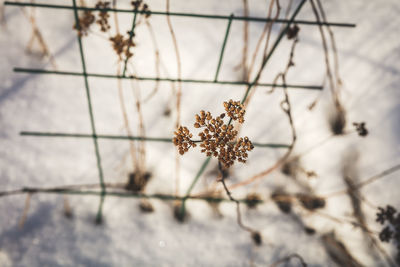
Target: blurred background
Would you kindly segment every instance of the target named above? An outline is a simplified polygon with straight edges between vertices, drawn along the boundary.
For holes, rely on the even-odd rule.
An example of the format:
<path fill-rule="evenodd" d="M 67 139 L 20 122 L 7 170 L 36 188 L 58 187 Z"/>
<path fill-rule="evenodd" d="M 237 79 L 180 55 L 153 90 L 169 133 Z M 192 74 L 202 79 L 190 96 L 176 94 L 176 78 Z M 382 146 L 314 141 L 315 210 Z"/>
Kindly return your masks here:
<path fill-rule="evenodd" d="M 395 221 L 376 222 L 378 207 L 400 207 L 397 195 L 400 148 L 399 134 L 400 34 L 399 2 L 395 0 L 374 1 L 242 1 L 170 1 L 168 18 L 166 0 L 135 2 L 139 11 L 135 18 L 131 1 L 111 1 L 108 7 L 128 12 L 102 12 L 110 28 L 104 33 L 99 26 L 100 11 L 79 12 L 82 51 L 79 44 L 73 1 L 0 1 L 0 64 L 0 212 L 0 266 L 271 266 L 302 266 L 303 262 L 310 266 L 396 266 L 399 262 L 399 231 Z M 198 130 L 193 127 L 196 115 L 203 109 L 217 116 L 224 112 L 223 101 L 246 99 L 245 122 L 240 127 L 239 136 L 247 136 L 255 145 L 245 164 L 237 162 L 229 170 L 226 182 L 234 198 L 242 201 L 240 207 L 242 223 L 262 236 L 262 244 L 257 244 L 251 234 L 238 224 L 236 205 L 231 201 L 218 201 L 229 198 L 219 180 L 218 159 L 210 159 L 196 147 L 180 157 L 171 141 L 177 125 L 187 126 L 197 139 Z M 294 38 L 298 40 L 286 77 L 287 91 L 280 86 L 269 92 L 276 76 L 284 71 L 290 58 Z M 289 98 L 293 126 L 281 106 L 286 91 Z M 125 50 L 118 55 L 110 39 L 119 35 L 125 42 L 119 43 Z M 298 30 L 296 37 L 288 39 L 286 24 L 297 11 L 289 33 Z M 78 6 L 94 8 L 99 1 L 76 1 Z M 267 25 L 263 20 L 243 20 L 239 17 L 281 19 Z M 382 242 L 382 232 L 387 227 L 392 233 L 389 242 Z M 183 198 L 188 196 L 213 197 L 214 201 Z M 317 19 L 335 24 L 319 28 Z M 102 198 L 101 176 L 108 193 Z M 81 54 L 88 74 L 86 85 Z M 131 79 L 116 79 L 125 72 Z M 100 137 L 93 141 L 93 126 Z M 269 35 L 269 46 L 264 55 L 265 42 Z M 143 138 L 131 142 L 126 136 Z M 40 7 L 15 4 L 44 4 Z M 126 59 L 126 47 L 133 56 Z M 327 76 L 327 60 L 332 77 Z M 293 128 L 297 137 L 293 143 Z M 211 15 L 206 18 L 195 14 Z"/>

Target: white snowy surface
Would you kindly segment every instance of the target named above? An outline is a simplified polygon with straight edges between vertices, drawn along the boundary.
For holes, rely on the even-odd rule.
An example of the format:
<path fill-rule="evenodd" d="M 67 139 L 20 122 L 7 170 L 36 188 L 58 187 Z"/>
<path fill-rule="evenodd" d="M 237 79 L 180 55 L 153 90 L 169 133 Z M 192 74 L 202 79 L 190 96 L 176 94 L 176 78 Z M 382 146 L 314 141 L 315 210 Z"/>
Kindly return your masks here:
<path fill-rule="evenodd" d="M 17 227 L 25 205 L 25 195 L 0 197 L 0 266 L 265 266 L 296 252 L 311 266 L 335 266 L 319 239 L 322 234 L 333 231 L 358 261 L 367 266 L 387 265 L 386 261 L 370 256 L 361 231 L 350 224 L 341 224 L 316 214 L 304 216 L 304 222 L 318 232 L 308 236 L 292 217 L 282 213 L 270 199 L 271 193 L 278 187 L 290 192 L 299 192 L 300 188 L 278 170 L 256 184 L 234 190 L 233 196 L 240 198 L 251 192 L 258 192 L 267 202 L 253 211 L 241 206 L 244 223 L 262 232 L 263 246 L 254 246 L 247 232 L 237 226 L 235 206 L 229 202 L 219 205 L 223 217 L 216 216 L 209 205 L 201 201 L 187 201 L 190 220 L 182 225 L 173 218 L 172 202 L 150 200 L 156 211 L 148 215 L 140 212 L 137 199 L 110 197 L 105 198 L 103 225 L 94 225 L 94 219 L 99 201 L 98 196 L 68 196 L 75 217 L 68 219 L 63 216 L 63 196 L 36 194 L 31 197 L 29 212 L 23 229 Z M 362 180 L 399 163 L 400 157 L 400 74 L 400 2 L 396 0 L 374 1 L 342 1 L 322 1 L 329 21 L 357 23 L 357 28 L 333 28 L 339 52 L 340 72 L 344 83 L 342 96 L 348 122 L 346 131 L 352 131 L 352 122 L 365 121 L 370 134 L 365 139 L 354 134 L 332 138 L 328 124 L 330 96 L 323 92 L 315 109 L 310 112 L 306 107 L 322 93 L 309 90 L 289 90 L 298 141 L 293 155 L 300 154 L 324 140 L 329 140 L 301 157 L 301 164 L 307 170 L 314 170 L 319 176 L 312 180 L 299 177 L 319 195 L 344 189 L 342 168 L 349 161 L 355 179 Z M 13 73 L 13 67 L 53 69 L 47 60 L 24 52 L 31 35 L 31 26 L 19 8 L 7 6 L 4 11 L 6 24 L 0 26 L 0 126 L 0 192 L 25 187 L 47 187 L 99 182 L 92 139 L 32 137 L 19 136 L 20 131 L 91 133 L 83 77 Z M 183 78 L 213 79 L 227 21 L 171 17 L 180 50 Z M 241 134 L 256 142 L 290 143 L 290 130 L 287 119 L 279 106 L 283 96 L 279 88 L 271 95 L 266 94 L 267 88 L 259 87 L 251 102 Z M 70 10 L 37 9 L 36 21 L 60 70 L 82 72 L 76 33 L 72 29 L 74 16 Z M 182 125 L 191 126 L 195 115 L 202 109 L 218 114 L 223 111 L 222 102 L 230 99 L 239 100 L 244 95 L 245 86 L 182 84 Z M 324 60 L 318 28 L 313 26 L 301 26 L 299 41 L 294 60 L 297 66 L 289 71 L 288 83 L 321 85 L 324 74 Z M 97 131 L 101 134 L 125 135 L 118 97 L 117 82 L 111 79 L 89 78 Z M 157 94 L 143 105 L 146 133 L 149 137 L 172 137 L 176 116 L 169 83 L 161 83 Z M 153 174 L 146 193 L 174 193 L 175 149 L 170 143 L 147 142 L 147 167 Z M 125 182 L 131 170 L 127 141 L 99 140 L 100 149 L 106 182 Z M 117 60 L 108 42 L 96 34 L 83 39 L 88 72 L 116 74 Z M 220 74 L 220 80 L 239 80 L 242 74 L 234 68 L 241 62 L 243 22 L 233 21 Z M 364 196 L 375 205 L 400 207 L 398 174 L 394 173 L 361 189 Z M 171 1 L 171 11 L 230 15 L 243 15 L 242 1 L 193 1 Z M 284 149 L 255 148 L 245 165 L 237 164 L 233 167 L 233 181 L 243 180 L 269 167 L 284 153 Z M 138 76 L 155 76 L 153 45 L 146 27 L 143 23 L 137 27 L 133 63 Z M 176 77 L 176 59 L 165 16 L 152 16 L 150 20 L 154 27 L 162 59 L 171 77 Z M 181 157 L 181 194 L 185 192 L 204 160 L 204 155 L 195 150 Z M 288 57 L 290 42 L 284 39 L 266 68 L 260 82 L 271 82 L 274 76 L 283 69 Z M 321 211 L 337 218 L 353 219 L 349 196 L 327 198 L 327 206 Z M 130 82 L 123 82 L 124 90 L 133 132 L 137 134 L 137 117 Z M 267 5 L 264 1 L 250 1 L 250 15 L 266 17 Z M 250 22 L 250 51 L 253 51 L 264 24 Z M 216 177 L 209 174 L 216 163 L 213 159 L 194 191 L 199 192 Z M 381 230 L 375 220 L 376 209 L 363 205 L 369 227 L 374 231 Z M 134 82 L 145 98 L 154 87 L 154 82 Z M 130 29 L 132 14 L 120 14 L 121 33 Z M 306 2 L 297 19 L 314 20 L 310 4 Z M 165 10 L 165 1 L 147 1 L 152 11 Z M 388 254 L 394 256 L 392 245 L 383 245 Z M 162 116 L 167 106 L 173 109 L 170 117 Z M 301 207 L 294 207 L 294 213 L 305 215 Z M 46 1 L 53 3 L 71 5 L 70 1 Z M 272 34 L 273 42 L 279 29 L 275 27 Z M 295 267 L 299 262 L 294 259 L 289 263 Z M 123 8 L 129 1 L 120 1 Z M 96 1 L 85 1 L 91 6 Z"/>

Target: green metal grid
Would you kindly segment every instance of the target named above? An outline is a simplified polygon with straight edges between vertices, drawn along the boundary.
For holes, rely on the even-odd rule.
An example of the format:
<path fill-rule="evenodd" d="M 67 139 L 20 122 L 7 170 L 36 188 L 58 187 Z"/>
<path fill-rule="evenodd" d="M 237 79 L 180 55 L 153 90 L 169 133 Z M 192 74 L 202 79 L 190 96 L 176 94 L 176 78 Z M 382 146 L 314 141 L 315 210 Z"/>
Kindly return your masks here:
<path fill-rule="evenodd" d="M 179 79 L 146 77 L 126 76 L 126 72 L 128 59 L 124 62 L 123 74 L 120 76 L 116 75 L 89 73 L 87 72 L 81 36 L 77 35 L 83 72 L 52 71 L 39 69 L 19 68 L 14 68 L 14 72 L 22 72 L 36 74 L 49 74 L 79 76 L 84 77 L 86 95 L 90 119 L 92 134 L 51 133 L 43 132 L 30 132 L 24 131 L 19 134 L 26 136 L 59 137 L 88 138 L 93 140 L 99 176 L 100 192 L 94 191 L 52 190 L 31 190 L 32 192 L 59 193 L 90 195 L 100 195 L 100 202 L 96 218 L 99 223 L 102 217 L 102 209 L 104 201 L 106 195 L 123 196 L 135 196 L 141 198 L 155 198 L 182 201 L 181 211 L 184 212 L 186 199 L 197 199 L 190 195 L 196 184 L 210 161 L 209 157 L 204 161 L 188 189 L 185 196 L 181 197 L 177 196 L 166 196 L 158 194 L 153 195 L 137 194 L 126 194 L 117 192 L 107 192 L 104 180 L 99 147 L 97 140 L 102 138 L 107 139 L 132 140 L 144 141 L 167 142 L 171 142 L 171 138 L 100 135 L 96 134 L 95 119 L 92 106 L 88 77 L 108 78 L 119 79 L 134 79 L 144 81 L 162 81 L 192 83 L 206 83 L 236 85 L 246 85 L 247 89 L 242 99 L 242 104 L 246 100 L 249 93 L 254 86 L 268 86 L 294 88 L 317 90 L 322 90 L 322 86 L 305 85 L 259 84 L 260 73 L 254 78 L 253 82 L 218 81 L 218 76 L 222 62 L 225 48 L 230 30 L 232 20 L 260 22 L 272 22 L 272 19 L 266 18 L 233 16 L 233 14 L 228 16 L 188 13 L 166 12 L 141 12 L 137 10 L 119 9 L 104 9 L 84 7 L 80 7 L 76 5 L 76 0 L 72 0 L 72 6 L 62 5 L 40 4 L 29 2 L 15 2 L 5 1 L 4 5 L 12 6 L 37 7 L 44 8 L 73 10 L 76 24 L 79 30 L 79 21 L 78 10 L 103 11 L 126 13 L 134 13 L 133 20 L 129 38 L 133 39 L 136 22 L 137 14 L 142 13 L 156 15 L 186 17 L 209 19 L 219 19 L 228 20 L 228 22 L 214 80 Z M 266 65 L 268 61 L 286 33 L 290 25 L 294 23 L 305 25 L 320 25 L 340 27 L 355 27 L 355 24 L 348 23 L 326 22 L 321 22 L 301 20 L 294 20 L 301 9 L 306 0 L 302 0 L 299 4 L 289 20 L 283 19 L 279 19 L 273 20 L 273 23 L 282 23 L 286 25 L 277 38 L 270 52 L 264 59 L 262 63 L 262 69 Z M 283 148 L 289 146 L 284 144 L 264 144 L 254 143 L 254 146 L 276 148 Z M 225 199 L 210 198 L 210 201 L 225 201 Z"/>

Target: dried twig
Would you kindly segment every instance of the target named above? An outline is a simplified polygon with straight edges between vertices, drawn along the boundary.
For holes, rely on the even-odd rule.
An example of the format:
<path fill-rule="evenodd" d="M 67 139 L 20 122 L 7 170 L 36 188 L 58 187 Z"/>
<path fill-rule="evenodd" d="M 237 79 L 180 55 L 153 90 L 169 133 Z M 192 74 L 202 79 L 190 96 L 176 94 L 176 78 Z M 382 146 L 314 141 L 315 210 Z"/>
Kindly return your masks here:
<path fill-rule="evenodd" d="M 123 116 L 124 127 L 127 134 L 127 135 L 131 136 L 133 134 L 130 125 L 126 107 L 125 103 L 125 99 L 122 86 L 122 82 L 119 78 L 117 81 L 119 100 L 120 102 L 121 112 Z M 140 168 L 136 154 L 136 148 L 135 143 L 133 140 L 129 140 L 129 145 L 132 162 L 132 166 L 134 170 L 139 170 Z M 122 61 L 120 58 L 118 61 L 117 71 L 117 75 L 120 75 L 121 70 L 120 66 L 121 66 Z"/>
<path fill-rule="evenodd" d="M 166 0 L 166 10 L 167 14 L 166 16 L 167 22 L 171 35 L 172 38 L 175 51 L 177 67 L 177 73 L 179 81 L 182 77 L 181 70 L 181 63 L 179 50 L 176 37 L 173 29 L 171 20 L 169 15 L 170 5 L 170 1 Z M 176 127 L 174 128 L 178 128 L 180 124 L 181 99 L 182 90 L 181 86 L 181 82 L 178 82 L 177 90 L 176 95 L 176 104 L 177 116 L 175 125 Z M 177 195 L 179 194 L 180 178 L 180 160 L 178 152 L 176 152 L 176 178 L 175 191 Z"/>
<path fill-rule="evenodd" d="M 23 212 L 18 224 L 19 229 L 21 229 L 23 228 L 26 221 L 30 206 L 30 204 L 31 194 L 27 194 L 25 201 L 25 204 Z"/>
<path fill-rule="evenodd" d="M 236 203 L 237 221 L 238 225 L 244 230 L 249 232 L 250 233 L 253 240 L 256 245 L 261 245 L 262 241 L 262 239 L 261 234 L 257 231 L 243 224 L 241 216 L 240 206 L 240 202 L 233 197 L 225 182 L 225 180 L 227 172 L 223 171 L 222 165 L 219 161 L 218 166 L 221 173 L 218 180 L 219 181 L 221 182 L 226 193 L 230 200 Z"/>
<path fill-rule="evenodd" d="M 243 42 L 242 61 L 242 67 L 243 75 L 242 79 L 247 82 L 249 78 L 248 76 L 247 63 L 248 46 L 249 38 L 249 25 L 248 21 L 245 20 L 243 24 Z M 242 0 L 243 4 L 244 14 L 245 17 L 249 17 L 249 13 L 248 0 Z"/>
<path fill-rule="evenodd" d="M 328 26 L 328 30 L 330 34 L 331 42 L 333 50 L 334 58 L 334 66 L 335 70 L 333 74 L 332 73 L 330 64 L 328 46 L 327 42 L 321 21 L 319 11 L 322 15 L 323 22 L 326 22 L 326 17 L 321 4 L 318 0 L 319 13 L 314 1 L 315 0 L 310 0 L 311 7 L 318 23 L 319 23 L 318 27 L 320 32 L 324 54 L 325 63 L 326 67 L 326 74 L 328 79 L 330 91 L 331 91 L 334 103 L 336 109 L 336 113 L 332 119 L 331 125 L 332 129 L 335 134 L 342 134 L 344 128 L 346 123 L 346 117 L 344 108 L 340 102 L 339 91 L 342 82 L 339 76 L 337 52 L 334 35 L 330 28 Z M 334 73 L 335 79 L 333 76 Z M 315 105 L 315 103 L 312 104 Z"/>
<path fill-rule="evenodd" d="M 372 183 L 378 180 L 383 178 L 388 175 L 398 171 L 400 170 L 400 164 L 398 164 L 394 166 L 366 179 L 358 183 L 354 184 L 354 188 L 357 189 Z M 348 193 L 348 189 L 343 189 L 345 190 L 341 190 L 329 193 L 322 195 L 326 198 L 338 196 L 344 194 Z"/>
<path fill-rule="evenodd" d="M 21 9 L 24 15 L 30 22 L 32 28 L 32 32 L 31 37 L 26 49 L 30 54 L 32 51 L 32 47 L 35 40 L 37 40 L 39 44 L 42 51 L 41 51 L 43 56 L 47 56 L 49 59 L 50 64 L 52 65 L 54 69 L 57 69 L 57 65 L 54 58 L 47 45 L 44 39 L 42 34 L 37 25 L 36 20 L 34 13 L 35 9 L 33 8 L 30 10 L 33 11 L 29 14 L 25 7 L 21 7 Z"/>
<path fill-rule="evenodd" d="M 145 23 L 150 34 L 151 39 L 154 47 L 155 63 L 156 77 L 157 79 L 160 78 L 160 60 L 161 62 L 160 56 L 160 52 L 156 38 L 154 32 L 153 28 L 151 24 L 147 19 L 145 22 Z M 159 87 L 159 80 L 156 80 L 154 88 L 152 92 L 145 98 L 144 102 L 146 102 L 152 98 L 157 92 Z"/>
<path fill-rule="evenodd" d="M 274 165 L 270 167 L 266 170 L 247 179 L 233 185 L 229 187 L 231 189 L 242 186 L 247 185 L 267 175 L 281 166 L 290 156 L 296 142 L 297 138 L 292 116 L 291 110 L 291 106 L 288 93 L 286 86 L 286 76 L 290 67 L 294 66 L 293 61 L 295 47 L 299 39 L 295 38 L 292 45 L 290 54 L 288 62 L 284 71 L 280 73 L 276 76 L 275 81 L 280 78 L 283 84 L 284 99 L 281 103 L 281 107 L 288 117 L 292 133 L 292 140 L 287 151 Z M 273 91 L 273 87 L 271 91 Z"/>

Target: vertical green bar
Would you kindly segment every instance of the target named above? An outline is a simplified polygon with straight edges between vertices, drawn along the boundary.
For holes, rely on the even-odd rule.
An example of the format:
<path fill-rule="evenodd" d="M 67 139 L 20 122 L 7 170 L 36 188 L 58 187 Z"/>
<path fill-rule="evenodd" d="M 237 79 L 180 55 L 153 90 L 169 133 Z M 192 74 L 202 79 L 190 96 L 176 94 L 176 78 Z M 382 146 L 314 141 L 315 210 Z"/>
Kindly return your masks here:
<path fill-rule="evenodd" d="M 211 157 L 207 157 L 207 158 L 203 163 L 201 167 L 195 177 L 187 191 L 186 195 L 185 196 L 182 200 L 182 202 L 180 210 L 180 214 L 183 218 L 185 214 L 185 202 L 188 198 L 190 196 L 191 192 L 201 176 L 205 170 L 205 169 L 209 163 L 209 162 L 211 159 Z"/>
<path fill-rule="evenodd" d="M 232 13 L 229 18 L 228 24 L 225 35 L 221 51 L 217 68 L 214 80 L 214 82 L 217 82 L 218 77 L 220 69 L 221 66 L 224 53 L 227 40 L 230 31 L 231 25 L 231 23 L 234 16 Z"/>
<path fill-rule="evenodd" d="M 87 74 L 85 61 L 81 38 L 78 33 L 78 41 L 80 52 L 80 56 L 82 64 L 83 73 L 85 85 L 86 93 L 91 125 L 94 145 L 97 164 L 99 175 L 99 180 L 101 187 L 101 197 L 99 206 L 96 218 L 96 222 L 99 223 L 102 221 L 102 209 L 106 193 L 101 162 L 101 158 L 99 150 L 95 125 L 91 98 Z M 76 0 L 72 0 L 74 9 L 75 21 L 78 32 L 80 28 L 78 13 L 76 4 Z"/>

